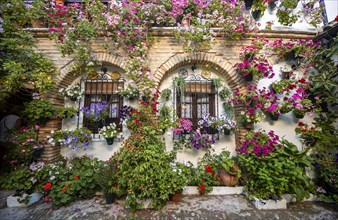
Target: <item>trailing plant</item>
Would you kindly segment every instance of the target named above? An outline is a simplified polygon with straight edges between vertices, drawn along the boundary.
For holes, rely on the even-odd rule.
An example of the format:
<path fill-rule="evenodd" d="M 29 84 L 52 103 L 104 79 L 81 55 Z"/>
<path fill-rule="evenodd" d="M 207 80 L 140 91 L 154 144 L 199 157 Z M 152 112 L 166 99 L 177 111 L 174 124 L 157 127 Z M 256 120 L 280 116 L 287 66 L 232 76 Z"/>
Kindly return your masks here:
<path fill-rule="evenodd" d="M 293 10 L 297 7 L 298 1 L 299 0 L 283 0 L 279 6 L 278 5 L 277 13 L 278 23 L 279 21 L 282 25 L 289 26 L 290 26 L 296 22 L 300 16 L 299 13 L 294 13 Z"/>
<path fill-rule="evenodd" d="M 59 109 L 58 110 L 58 117 L 65 119 L 66 118 L 72 118 L 78 115 L 78 110 L 72 107 L 64 107 Z"/>
<path fill-rule="evenodd" d="M 92 138 L 92 132 L 87 128 L 85 127 L 81 127 L 83 128 L 77 128 L 73 130 L 60 130 L 56 131 L 52 130 L 51 132 L 51 136 L 48 136 L 48 142 L 53 146 L 54 146 L 58 143 L 73 150 L 76 150 L 81 148 L 85 149 L 91 144 Z"/>
<path fill-rule="evenodd" d="M 219 78 L 213 78 L 211 81 L 212 85 L 217 89 L 215 90 L 219 90 L 222 86 L 223 82 L 223 79 L 218 77 Z"/>
<path fill-rule="evenodd" d="M 104 126 L 100 129 L 99 130 L 99 134 L 104 138 L 114 138 L 118 137 L 121 133 L 119 132 L 115 123 L 110 123 L 109 125 L 105 126 Z"/>
<path fill-rule="evenodd" d="M 163 90 L 162 89 L 161 95 L 161 99 L 165 102 L 169 101 L 171 98 L 172 90 L 168 88 Z"/>
<path fill-rule="evenodd" d="M 185 89 L 186 84 L 185 79 L 183 76 L 179 76 L 177 77 L 173 80 L 173 84 L 175 88 L 179 91 L 181 98 L 182 100 Z"/>
<path fill-rule="evenodd" d="M 170 126 L 171 128 L 172 122 L 171 109 L 168 107 L 164 105 L 164 107 L 163 105 L 160 111 L 159 120 L 160 120 L 159 123 L 160 128 L 162 131 L 166 131 Z"/>
<path fill-rule="evenodd" d="M 50 101 L 46 100 L 39 99 L 35 99 L 27 103 L 25 103 L 25 109 L 23 113 L 23 114 L 31 124 L 35 124 L 38 120 L 40 118 L 45 118 L 49 119 L 53 117 L 56 111 L 56 108 Z"/>
<path fill-rule="evenodd" d="M 77 85 L 71 86 L 70 86 L 67 88 L 66 89 L 64 88 L 59 89 L 59 93 L 60 93 L 64 96 L 72 100 L 72 101 L 76 101 L 80 100 L 83 94 L 82 93 L 80 89 L 81 89 L 80 85 L 78 83 Z"/>

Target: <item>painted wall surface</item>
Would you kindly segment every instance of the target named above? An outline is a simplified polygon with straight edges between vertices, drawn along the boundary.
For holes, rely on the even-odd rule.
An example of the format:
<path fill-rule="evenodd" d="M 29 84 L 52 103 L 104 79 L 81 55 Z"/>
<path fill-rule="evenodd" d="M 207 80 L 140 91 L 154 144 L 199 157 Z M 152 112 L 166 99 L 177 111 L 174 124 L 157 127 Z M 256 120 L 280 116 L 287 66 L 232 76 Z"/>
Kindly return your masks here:
<path fill-rule="evenodd" d="M 297 145 L 299 149 L 303 149 L 301 143 L 294 130 L 300 120 L 295 118 L 292 113 L 293 112 L 280 116 L 279 121 L 271 121 L 268 117 L 254 126 L 255 130 L 262 129 L 266 131 L 274 130 L 276 134 L 288 140 Z M 63 147 L 61 151 L 62 156 L 67 157 L 78 156 L 86 154 L 90 156 L 96 157 L 102 160 L 108 160 L 122 145 L 123 139 L 116 140 L 113 145 L 109 146 L 105 143 L 107 142 L 103 139 L 98 138 L 93 140 L 93 144 L 86 150 L 80 150 L 74 151 Z M 213 147 L 215 153 L 219 153 L 223 149 L 230 151 L 232 156 L 236 155 L 235 134 L 227 135 L 223 135 L 221 134 Z M 196 165 L 198 158 L 202 157 L 205 154 L 206 150 L 186 149 L 178 153 L 177 161 L 184 161 L 182 160 L 190 161 Z M 168 88 L 173 89 L 173 81 L 175 77 L 177 77 L 180 69 L 188 69 L 189 75 L 193 73 L 190 66 L 184 66 L 176 69 L 166 75 L 159 87 L 160 92 L 161 91 Z M 273 79 L 264 79 L 258 82 L 258 88 L 267 87 L 274 81 L 281 79 L 279 72 L 280 68 L 290 68 L 290 63 L 282 62 L 274 65 L 274 70 L 276 74 Z M 163 136 L 164 142 L 165 140 L 167 150 L 172 150 L 173 148 L 174 140 L 172 132 L 170 128 Z M 77 118 L 69 119 L 63 120 L 62 129 L 74 129 L 77 125 Z M 218 95 L 218 115 L 224 115 L 225 112 L 222 106 L 223 102 Z M 128 138 L 130 134 L 125 124 L 123 126 L 123 138 Z M 78 104 L 65 99 L 65 106 L 73 106 L 77 108 Z M 124 101 L 124 105 L 129 105 L 136 106 L 137 102 L 130 102 L 125 97 Z M 204 69 L 203 65 L 198 67 L 194 74 L 199 75 Z M 211 78 L 215 78 L 219 77 L 216 70 L 211 70 Z M 173 101 L 173 97 L 170 98 L 172 99 L 165 103 L 174 110 Z M 294 73 L 297 79 L 301 77 L 301 71 L 295 71 Z M 306 122 L 310 122 L 311 118 L 307 115 L 301 121 Z M 79 126 L 82 126 L 83 117 L 80 113 Z M 75 84 L 79 82 L 80 78 L 79 78 L 72 83 Z M 161 107 L 165 104 L 161 101 L 160 106 Z M 225 87 L 227 82 L 224 79 Z"/>

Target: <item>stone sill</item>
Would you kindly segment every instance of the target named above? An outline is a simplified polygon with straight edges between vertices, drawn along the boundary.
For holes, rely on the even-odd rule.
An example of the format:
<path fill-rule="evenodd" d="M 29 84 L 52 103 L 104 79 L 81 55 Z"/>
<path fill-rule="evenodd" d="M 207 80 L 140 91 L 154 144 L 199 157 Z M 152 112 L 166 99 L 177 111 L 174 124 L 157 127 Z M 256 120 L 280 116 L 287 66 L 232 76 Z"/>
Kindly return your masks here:
<path fill-rule="evenodd" d="M 242 194 L 243 192 L 243 187 L 216 187 L 213 187 L 213 191 L 205 195 L 235 195 Z M 198 190 L 197 187 L 198 186 L 189 186 L 185 187 L 182 193 L 182 195 L 200 195 Z"/>

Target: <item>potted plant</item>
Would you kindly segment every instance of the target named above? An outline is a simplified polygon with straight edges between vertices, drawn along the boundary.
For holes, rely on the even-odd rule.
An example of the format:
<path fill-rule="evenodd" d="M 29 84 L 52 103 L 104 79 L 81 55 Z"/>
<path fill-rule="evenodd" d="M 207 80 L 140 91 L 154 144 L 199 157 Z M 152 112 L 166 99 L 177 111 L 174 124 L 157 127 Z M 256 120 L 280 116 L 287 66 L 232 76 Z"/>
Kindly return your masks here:
<path fill-rule="evenodd" d="M 185 80 L 186 79 L 182 76 L 179 76 L 177 77 L 173 80 L 173 84 L 174 86 L 177 90 L 178 91 L 181 98 L 182 100 L 184 92 L 186 83 Z"/>
<path fill-rule="evenodd" d="M 291 75 L 292 77 L 293 71 L 288 69 L 284 67 L 281 67 L 280 70 L 282 78 L 283 79 L 290 79 Z"/>
<path fill-rule="evenodd" d="M 297 7 L 298 3 L 298 0 L 285 0 L 283 1 L 282 1 L 277 10 L 277 14 L 278 22 L 279 22 L 283 25 L 287 26 L 291 26 L 293 24 L 298 20 L 299 16 L 298 12 L 297 14 L 293 13 L 293 10 Z"/>
<path fill-rule="evenodd" d="M 172 90 L 168 88 L 163 90 L 162 89 L 161 95 L 161 99 L 166 102 L 170 100 L 172 92 Z"/>
<path fill-rule="evenodd" d="M 130 100 L 134 100 L 135 97 L 136 99 L 139 95 L 139 91 L 137 87 L 133 86 L 130 83 L 125 89 L 119 92 L 120 95 L 124 97 L 126 97 Z"/>
<path fill-rule="evenodd" d="M 63 107 L 58 110 L 58 117 L 63 118 L 61 119 L 72 118 L 78 115 L 78 110 L 72 107 Z"/>
<path fill-rule="evenodd" d="M 67 88 L 66 89 L 64 88 L 59 89 L 59 93 L 60 93 L 64 96 L 68 98 L 72 101 L 79 101 L 81 98 L 83 94 L 82 94 L 80 85 L 78 84 L 77 84 L 73 86 L 70 86 Z"/>
<path fill-rule="evenodd" d="M 101 122 L 102 125 L 102 121 L 106 119 L 109 115 L 109 105 L 107 101 L 105 101 L 101 102 L 93 103 L 89 106 L 85 106 L 79 109 L 82 111 L 84 115 L 84 117 L 88 118 L 91 122 L 94 122 L 97 127 L 99 127 Z M 114 111 L 116 110 L 114 109 L 113 109 Z"/>
<path fill-rule="evenodd" d="M 229 186 L 234 186 L 238 184 L 238 181 L 241 176 L 241 172 L 240 168 L 236 165 L 234 160 L 229 158 L 230 154 L 230 152 L 228 151 L 223 151 L 222 154 L 223 154 L 222 169 L 219 171 L 220 177 L 222 180 L 224 185 Z"/>
<path fill-rule="evenodd" d="M 56 146 L 57 142 L 58 143 L 73 150 L 76 150 L 81 148 L 85 149 L 91 144 L 92 140 L 92 133 L 88 128 L 84 127 L 80 128 L 78 128 L 71 130 L 65 130 L 51 131 L 51 134 L 48 140 L 48 141 L 52 146 Z"/>
<path fill-rule="evenodd" d="M 108 145 L 112 145 L 114 142 L 114 138 L 115 138 L 121 134 L 118 130 L 115 123 L 110 123 L 109 125 L 105 126 L 103 126 L 100 130 L 99 128 L 99 133 L 102 137 L 106 139 Z"/>
<path fill-rule="evenodd" d="M 224 87 L 219 93 L 220 98 L 223 100 L 227 101 L 231 100 L 231 99 L 233 95 L 231 91 L 228 87 Z"/>
<path fill-rule="evenodd" d="M 102 189 L 105 197 L 106 203 L 106 204 L 110 204 L 114 203 L 117 198 L 121 193 L 119 189 L 118 184 L 117 177 L 115 171 L 116 167 L 111 167 L 110 163 L 105 165 L 100 170 L 99 169 L 95 175 L 95 180 L 97 183 Z"/>
<path fill-rule="evenodd" d="M 255 20 L 259 20 L 260 17 L 263 16 L 264 13 L 267 7 L 266 8 L 265 2 L 267 1 L 263 0 L 254 0 L 254 2 L 253 2 L 251 10 L 252 10 L 252 15 Z"/>
<path fill-rule="evenodd" d="M 282 80 L 275 82 L 274 81 L 271 85 L 271 89 L 272 87 L 273 91 L 279 94 L 281 94 L 286 90 L 287 90 L 289 86 L 293 83 L 293 81 L 289 79 L 282 79 Z"/>
<path fill-rule="evenodd" d="M 196 131 L 194 131 L 191 133 L 189 141 L 190 141 L 190 145 L 195 149 L 208 149 L 212 148 L 212 145 L 215 144 L 215 140 L 214 140 L 213 136 L 207 133 L 202 133 L 199 127 Z"/>
<path fill-rule="evenodd" d="M 23 113 L 27 119 L 31 124 L 36 124 L 34 123 L 39 122 L 41 124 L 46 124 L 47 120 L 53 117 L 56 111 L 56 108 L 50 101 L 46 100 L 39 99 L 35 99 L 30 102 L 26 103 L 25 104 L 25 109 Z"/>

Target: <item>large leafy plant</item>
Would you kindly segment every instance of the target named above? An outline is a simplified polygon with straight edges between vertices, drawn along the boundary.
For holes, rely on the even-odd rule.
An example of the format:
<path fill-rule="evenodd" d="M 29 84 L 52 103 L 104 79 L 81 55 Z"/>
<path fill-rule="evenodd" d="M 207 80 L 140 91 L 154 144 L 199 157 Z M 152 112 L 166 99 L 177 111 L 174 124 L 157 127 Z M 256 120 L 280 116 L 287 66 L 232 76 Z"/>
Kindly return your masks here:
<path fill-rule="evenodd" d="M 33 124 L 36 123 L 39 118 L 46 118 L 48 119 L 53 117 L 56 111 L 56 108 L 50 101 L 46 100 L 39 99 L 35 99 L 25 104 L 25 109 L 23 113 L 25 116 L 29 121 L 29 122 Z"/>
<path fill-rule="evenodd" d="M 299 151 L 295 145 L 283 139 L 282 140 L 276 135 L 272 131 L 267 134 L 262 131 L 258 132 L 249 132 L 242 141 L 242 147 L 238 151 L 239 165 L 243 172 L 243 179 L 245 187 L 248 193 L 249 197 L 255 197 L 261 200 L 264 199 L 272 199 L 277 200 L 281 199 L 282 194 L 287 193 L 295 194 L 298 202 L 310 196 L 310 193 L 313 188 L 309 177 L 306 175 L 305 168 L 311 166 L 312 159 L 307 155 L 308 151 Z"/>

